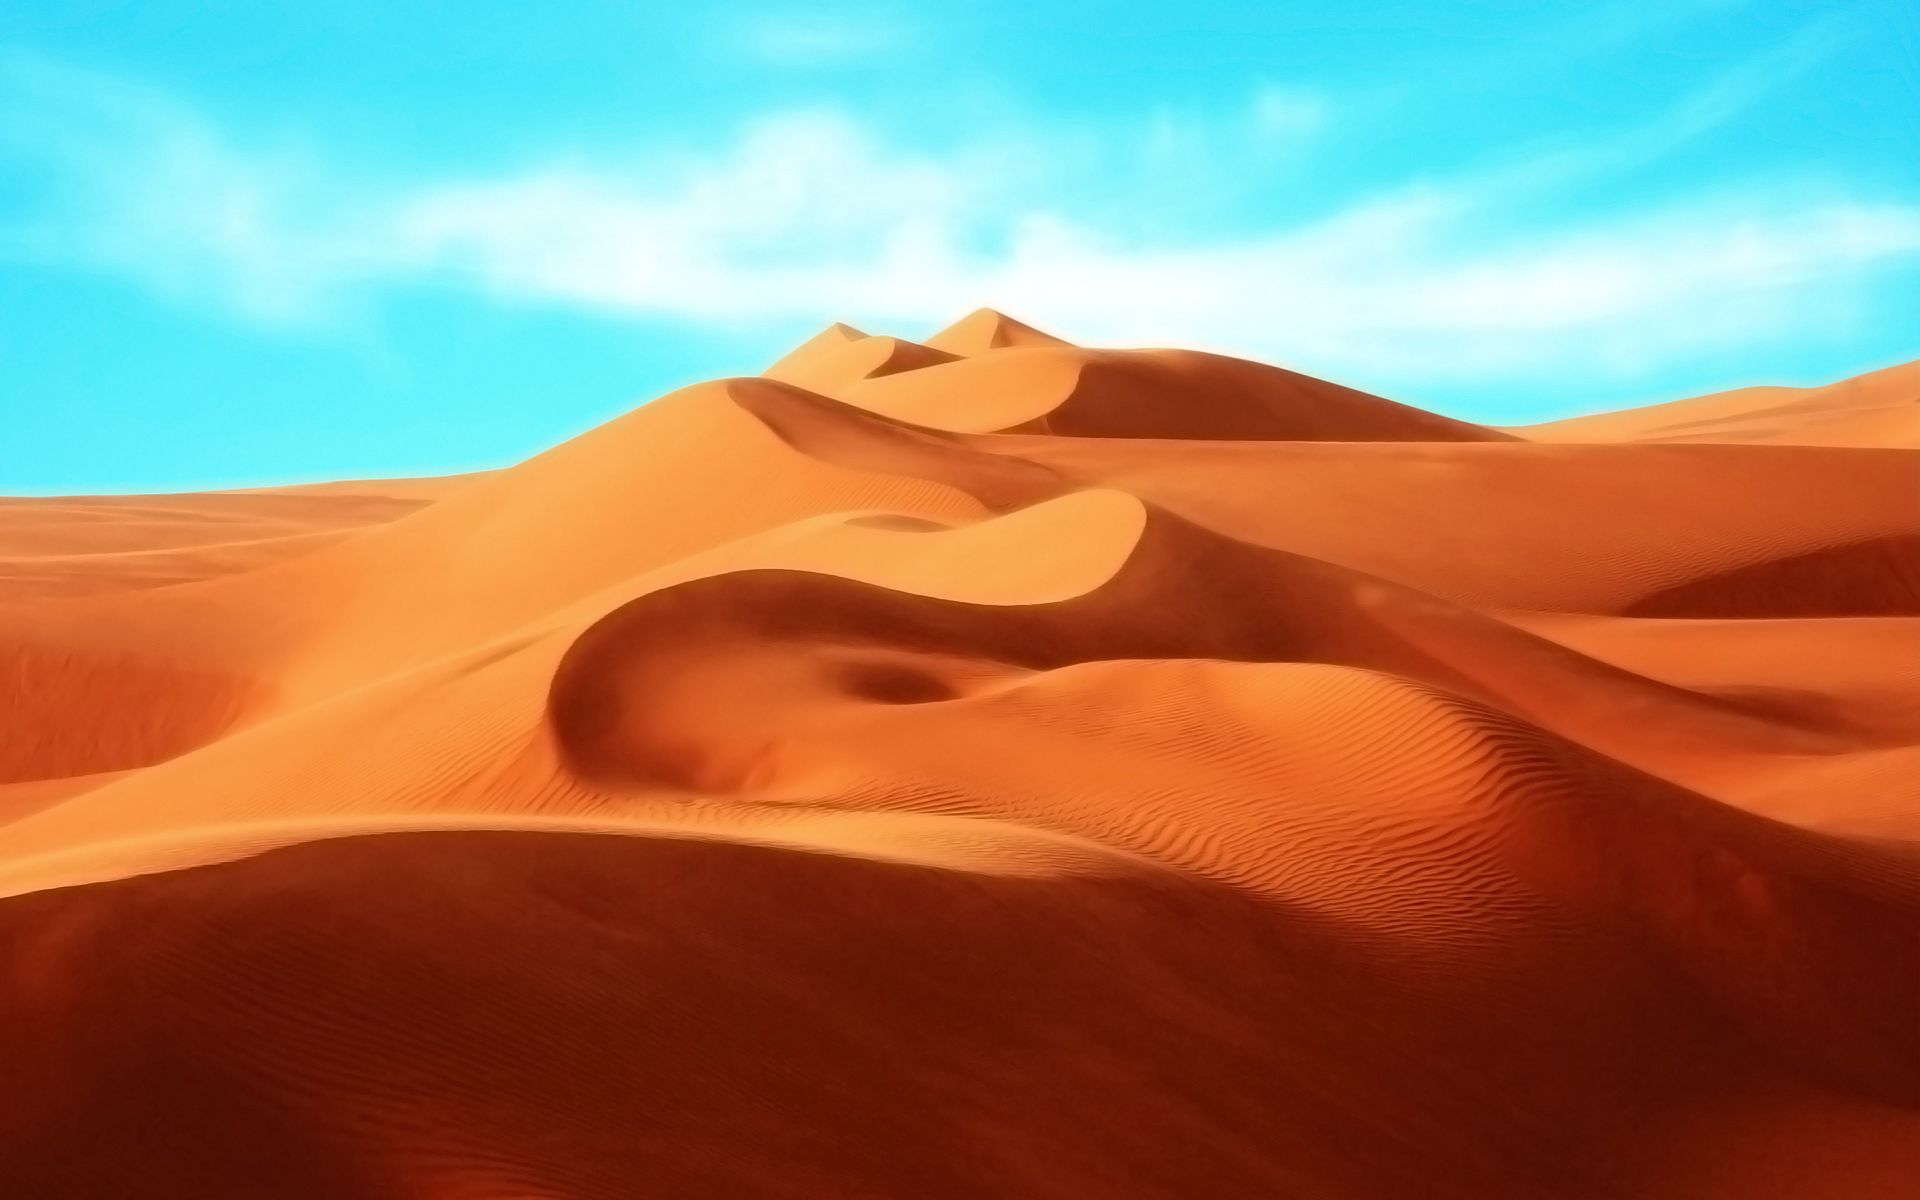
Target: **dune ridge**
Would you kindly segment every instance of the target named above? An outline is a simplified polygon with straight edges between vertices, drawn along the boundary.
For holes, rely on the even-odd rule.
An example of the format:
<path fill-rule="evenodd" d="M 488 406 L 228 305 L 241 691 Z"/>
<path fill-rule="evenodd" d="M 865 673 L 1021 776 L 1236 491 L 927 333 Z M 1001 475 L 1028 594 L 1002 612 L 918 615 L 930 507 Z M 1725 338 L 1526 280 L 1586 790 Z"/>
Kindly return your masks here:
<path fill-rule="evenodd" d="M 170 496 L 0 500 L 0 1071 L 0 1179 L 31 1197 L 1197 1196 L 1908 1197 L 1920 1170 L 1920 457 L 1904 421 L 1920 396 L 1913 364 L 1820 389 L 1755 389 L 1525 429 L 1484 428 L 1267 365 L 1186 351 L 1084 349 L 988 309 L 917 342 L 833 325 L 758 375 L 686 387 L 520 464 L 481 475 Z"/>

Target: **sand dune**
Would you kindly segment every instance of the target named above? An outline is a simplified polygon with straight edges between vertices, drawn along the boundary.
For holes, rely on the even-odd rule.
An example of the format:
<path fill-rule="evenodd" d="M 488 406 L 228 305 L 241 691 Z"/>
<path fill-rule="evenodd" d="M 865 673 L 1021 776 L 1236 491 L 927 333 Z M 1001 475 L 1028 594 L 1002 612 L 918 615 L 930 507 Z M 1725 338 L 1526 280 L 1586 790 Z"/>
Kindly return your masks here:
<path fill-rule="evenodd" d="M 1267 365 L 1190 352 L 1086 350 L 985 309 L 918 343 L 833 325 L 763 373 L 688 387 L 514 467 L 477 476 L 172 496 L 0 500 L 0 1078 L 0 1193 L 33 1197 L 1219 1196 L 1910 1197 L 1920 1170 L 1920 479 L 1912 364 L 1821 389 L 1758 389 L 1522 430 L 1482 428 Z"/>
<path fill-rule="evenodd" d="M 1920 363 L 1906 363 L 1817 388 L 1752 387 L 1619 412 L 1598 414 L 1512 431 L 1522 436 L 1551 441 L 1699 442 L 1920 448 Z"/>

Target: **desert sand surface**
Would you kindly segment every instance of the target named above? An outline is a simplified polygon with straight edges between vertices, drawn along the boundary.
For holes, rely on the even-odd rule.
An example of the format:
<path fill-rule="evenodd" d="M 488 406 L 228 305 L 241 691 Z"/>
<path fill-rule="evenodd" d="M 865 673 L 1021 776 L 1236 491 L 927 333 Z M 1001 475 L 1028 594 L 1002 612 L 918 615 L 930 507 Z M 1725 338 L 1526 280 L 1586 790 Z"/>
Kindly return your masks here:
<path fill-rule="evenodd" d="M 1757 388 L 1521 429 L 1484 428 L 1277 367 L 1185 350 L 1088 350 L 985 309 L 919 342 L 834 325 L 765 371 L 679 390 L 511 468 L 476 475 L 197 494 L 0 500 L 0 1195 L 14 1198 L 538 1200 L 632 1197 L 1900 1198 L 1920 1187 L 1920 363 L 1813 389 Z"/>

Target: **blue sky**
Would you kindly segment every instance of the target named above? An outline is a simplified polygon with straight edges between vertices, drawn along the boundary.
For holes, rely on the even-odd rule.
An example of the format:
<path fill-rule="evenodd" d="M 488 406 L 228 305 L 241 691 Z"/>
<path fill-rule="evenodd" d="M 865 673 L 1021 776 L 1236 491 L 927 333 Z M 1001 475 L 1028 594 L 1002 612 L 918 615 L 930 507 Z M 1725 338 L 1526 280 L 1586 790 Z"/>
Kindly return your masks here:
<path fill-rule="evenodd" d="M 1034 0 L 927 5 L 332 3 L 8 1 L 0 29 L 0 493 L 127 491 L 452 471 L 511 462 L 686 381 L 752 372 L 832 319 L 917 337 L 984 303 L 1084 343 L 1191 345 L 1260 357 L 1473 420 L 1514 423 L 1758 382 L 1815 383 L 1920 355 L 1920 19 L 1911 0 L 1818 3 L 1670 0 L 1606 3 L 1095 4 Z"/>

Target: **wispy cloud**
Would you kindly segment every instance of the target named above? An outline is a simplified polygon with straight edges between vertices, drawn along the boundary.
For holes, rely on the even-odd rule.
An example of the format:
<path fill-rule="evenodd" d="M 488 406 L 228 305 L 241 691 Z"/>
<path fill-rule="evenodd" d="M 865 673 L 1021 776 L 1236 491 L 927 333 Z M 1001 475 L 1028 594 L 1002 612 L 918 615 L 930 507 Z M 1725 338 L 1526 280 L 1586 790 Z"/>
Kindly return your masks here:
<path fill-rule="evenodd" d="M 1565 188 L 1654 164 L 1713 134 L 1836 55 L 1847 42 L 1839 24 L 1828 20 L 1811 23 L 1782 43 L 1702 79 L 1696 87 L 1677 96 L 1649 118 L 1624 128 L 1597 133 L 1583 130 L 1554 144 L 1528 146 L 1525 156 L 1499 170 L 1488 180 L 1514 192 L 1544 188 Z"/>
<path fill-rule="evenodd" d="M 1318 132 L 1327 121 L 1330 107 L 1325 95 L 1315 90 L 1269 82 L 1256 89 L 1250 105 L 1249 114 L 1254 130 L 1261 135 L 1291 137 Z"/>
<path fill-rule="evenodd" d="M 13 257 L 84 266 L 121 273 L 167 296 L 226 304 L 248 318 L 269 322 L 297 322 L 319 313 L 329 292 L 373 273 L 389 253 L 377 220 L 318 161 L 283 148 L 242 153 L 200 115 L 162 92 L 38 59 L 14 56 L 0 61 L 0 153 L 23 164 L 39 186 L 26 211 L 6 223 Z"/>
<path fill-rule="evenodd" d="M 269 322 L 307 322 L 395 289 L 428 285 L 466 289 L 504 301 L 710 322 L 841 318 L 923 328 L 981 303 L 1007 307 L 1083 340 L 1174 341 L 1271 356 L 1321 369 L 1414 379 L 1529 372 L 1547 363 L 1601 373 L 1626 372 L 1713 346 L 1738 346 L 1841 310 L 1887 268 L 1920 264 L 1920 205 L 1788 182 L 1687 194 L 1579 220 L 1515 219 L 1512 210 L 1555 182 L 1496 168 L 1354 199 L 1341 210 L 1289 227 L 1142 237 L 1073 214 L 1071 181 L 1047 176 L 1017 130 L 937 152 L 903 146 L 832 110 L 777 113 L 748 124 L 704 159 L 667 165 L 647 155 L 537 164 L 485 177 L 356 183 L 352 164 L 240 145 L 209 121 L 165 95 L 63 68 L 18 61 L 4 67 L 0 147 L 36 160 L 54 195 L 0 232 L 0 252 L 111 270 L 169 295 Z M 1297 136 L 1330 119 L 1324 97 L 1275 85 L 1255 93 L 1239 120 Z M 1681 103 L 1675 127 L 1625 133 L 1618 154 L 1679 145 L 1740 99 L 1724 79 Z"/>
<path fill-rule="evenodd" d="M 728 49 L 773 65 L 797 67 L 837 66 L 874 57 L 895 49 L 908 41 L 898 21 L 881 13 L 812 11 L 804 12 L 770 12 L 748 17 L 729 37 Z"/>

